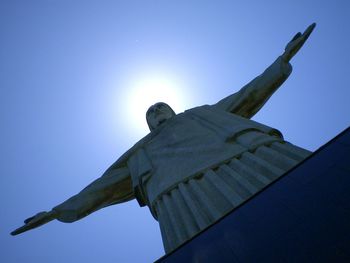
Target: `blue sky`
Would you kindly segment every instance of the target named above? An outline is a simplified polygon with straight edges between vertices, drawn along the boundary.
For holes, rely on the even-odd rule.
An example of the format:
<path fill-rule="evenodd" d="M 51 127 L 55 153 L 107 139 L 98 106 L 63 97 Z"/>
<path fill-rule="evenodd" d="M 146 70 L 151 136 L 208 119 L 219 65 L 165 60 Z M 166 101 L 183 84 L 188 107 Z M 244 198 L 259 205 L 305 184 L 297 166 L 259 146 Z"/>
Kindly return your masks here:
<path fill-rule="evenodd" d="M 181 100 L 177 112 L 196 106 L 213 103 L 234 92 L 260 73 L 282 53 L 286 44 L 298 31 L 302 31 L 314 21 L 318 25 L 308 41 L 292 61 L 293 73 L 259 113 L 253 119 L 279 129 L 288 141 L 314 151 L 350 125 L 350 94 L 348 82 L 350 54 L 349 25 L 350 4 L 346 1 L 173 1 L 169 0 L 87 1 L 50 0 L 34 1 L 1 0 L 0 5 L 0 94 L 1 158 L 0 197 L 2 210 L 0 224 L 1 262 L 151 262 L 164 254 L 158 225 L 146 208 L 140 208 L 135 201 L 101 210 L 78 222 L 67 224 L 56 221 L 42 227 L 15 237 L 10 236 L 9 232 L 21 225 L 24 219 L 40 211 L 48 210 L 76 193 L 103 173 L 105 169 L 147 132 L 145 123 L 138 122 L 130 94 L 137 83 L 150 76 L 165 79 L 174 87 Z M 166 102 L 175 98 L 165 94 L 162 99 Z M 142 119 L 146 112 L 139 112 Z"/>

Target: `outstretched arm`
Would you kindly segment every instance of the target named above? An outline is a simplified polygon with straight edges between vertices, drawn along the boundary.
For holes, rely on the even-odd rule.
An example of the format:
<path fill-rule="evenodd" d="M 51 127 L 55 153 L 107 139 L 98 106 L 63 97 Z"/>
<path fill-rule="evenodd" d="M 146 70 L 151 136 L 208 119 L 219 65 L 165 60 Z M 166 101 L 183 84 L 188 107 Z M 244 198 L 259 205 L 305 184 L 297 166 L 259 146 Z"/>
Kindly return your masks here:
<path fill-rule="evenodd" d="M 225 98 L 213 106 L 228 111 L 246 118 L 250 118 L 257 113 L 272 95 L 288 77 L 292 71 L 292 67 L 289 62 L 294 55 L 296 54 L 306 41 L 312 32 L 316 24 L 314 23 L 307 28 L 303 34 L 297 33 L 287 45 L 283 54 L 270 66 L 260 75 L 253 80 L 236 93 Z"/>
<path fill-rule="evenodd" d="M 127 167 L 120 167 L 115 163 L 99 178 L 93 182 L 76 195 L 57 206 L 48 212 L 41 212 L 32 217 L 27 219 L 24 221 L 25 225 L 12 232 L 11 235 L 16 235 L 45 224 L 55 219 L 64 222 L 73 222 L 82 218 L 99 209 L 110 205 L 128 201 L 134 198 L 134 194 L 132 188 L 131 178 Z"/>

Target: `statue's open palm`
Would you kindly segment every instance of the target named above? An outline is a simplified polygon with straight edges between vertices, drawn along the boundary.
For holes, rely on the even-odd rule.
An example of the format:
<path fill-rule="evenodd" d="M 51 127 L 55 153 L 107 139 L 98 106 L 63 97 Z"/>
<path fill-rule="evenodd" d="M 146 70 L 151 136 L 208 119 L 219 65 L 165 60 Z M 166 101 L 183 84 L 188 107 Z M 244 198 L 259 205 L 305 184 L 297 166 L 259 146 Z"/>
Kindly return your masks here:
<path fill-rule="evenodd" d="M 283 53 L 282 58 L 285 60 L 283 61 L 289 62 L 292 57 L 296 54 L 306 41 L 312 32 L 316 25 L 317 24 L 313 23 L 307 28 L 303 34 L 302 34 L 299 32 L 295 35 L 291 41 L 286 45 L 284 55 Z"/>
<path fill-rule="evenodd" d="M 28 218 L 25 220 L 24 221 L 25 225 L 11 232 L 11 235 L 16 235 L 24 232 L 34 228 L 38 227 L 51 221 L 55 219 L 56 219 L 57 215 L 56 211 L 52 210 L 53 211 L 47 212 L 45 211 L 37 213 L 35 216 Z"/>

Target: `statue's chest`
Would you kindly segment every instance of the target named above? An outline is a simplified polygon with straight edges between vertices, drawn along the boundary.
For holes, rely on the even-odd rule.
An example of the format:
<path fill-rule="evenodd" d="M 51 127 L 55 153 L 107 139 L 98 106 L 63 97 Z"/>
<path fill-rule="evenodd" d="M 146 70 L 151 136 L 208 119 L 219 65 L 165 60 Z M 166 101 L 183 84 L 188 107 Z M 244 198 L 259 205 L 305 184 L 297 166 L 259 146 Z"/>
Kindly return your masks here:
<path fill-rule="evenodd" d="M 148 201 L 147 203 L 151 203 L 162 193 L 182 182 L 210 168 L 226 162 L 232 158 L 241 154 L 247 150 L 246 146 L 236 142 L 236 137 L 247 131 L 258 131 L 262 134 L 269 131 L 269 127 L 265 127 L 250 120 L 243 119 L 238 117 L 219 112 L 210 111 L 203 107 L 192 111 L 177 115 L 165 123 L 153 138 L 146 142 L 143 146 L 129 161 L 129 166 L 135 186 L 138 184 L 147 197 Z"/>
<path fill-rule="evenodd" d="M 170 151 L 174 154 L 174 150 L 178 149 L 193 151 L 195 150 L 196 146 L 203 144 L 218 144 L 223 143 L 224 139 L 212 130 L 206 127 L 201 123 L 187 115 L 179 115 L 172 120 L 164 124 L 166 125 L 156 137 L 146 144 L 147 151 L 151 154 L 164 153 Z"/>
<path fill-rule="evenodd" d="M 185 115 L 173 120 L 166 125 L 161 132 L 145 145 L 145 153 L 152 166 L 151 177 L 146 177 L 144 181 L 149 200 L 151 204 L 160 193 L 182 181 L 208 168 L 230 159 L 246 150 L 241 145 L 226 142 L 225 137 L 222 136 L 213 129 L 207 127 L 202 123 Z"/>

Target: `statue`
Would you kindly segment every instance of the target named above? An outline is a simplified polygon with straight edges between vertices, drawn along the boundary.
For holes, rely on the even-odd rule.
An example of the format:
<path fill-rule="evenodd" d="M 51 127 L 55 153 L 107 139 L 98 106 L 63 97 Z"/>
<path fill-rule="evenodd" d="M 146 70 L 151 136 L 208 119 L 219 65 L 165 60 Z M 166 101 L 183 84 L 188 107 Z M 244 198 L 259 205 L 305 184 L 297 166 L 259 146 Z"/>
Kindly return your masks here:
<path fill-rule="evenodd" d="M 312 23 L 302 35 L 299 31 L 287 45 L 283 54 L 276 59 L 266 70 L 236 93 L 225 98 L 215 104 L 196 107 L 176 115 L 169 105 L 162 103 L 156 103 L 147 110 L 146 119 L 151 132 L 132 147 L 107 169 L 104 174 L 77 194 L 47 212 L 41 212 L 25 220 L 25 225 L 10 233 L 16 235 L 44 224 L 55 219 L 64 222 L 72 222 L 80 219 L 99 209 L 131 200 L 136 198 L 141 206 L 148 206 L 155 219 L 159 221 L 165 251 L 168 253 L 236 207 L 308 156 L 310 152 L 285 141 L 278 130 L 256 122 L 249 119 L 266 103 L 269 98 L 290 75 L 292 68 L 289 62 L 307 40 L 316 25 Z"/>

